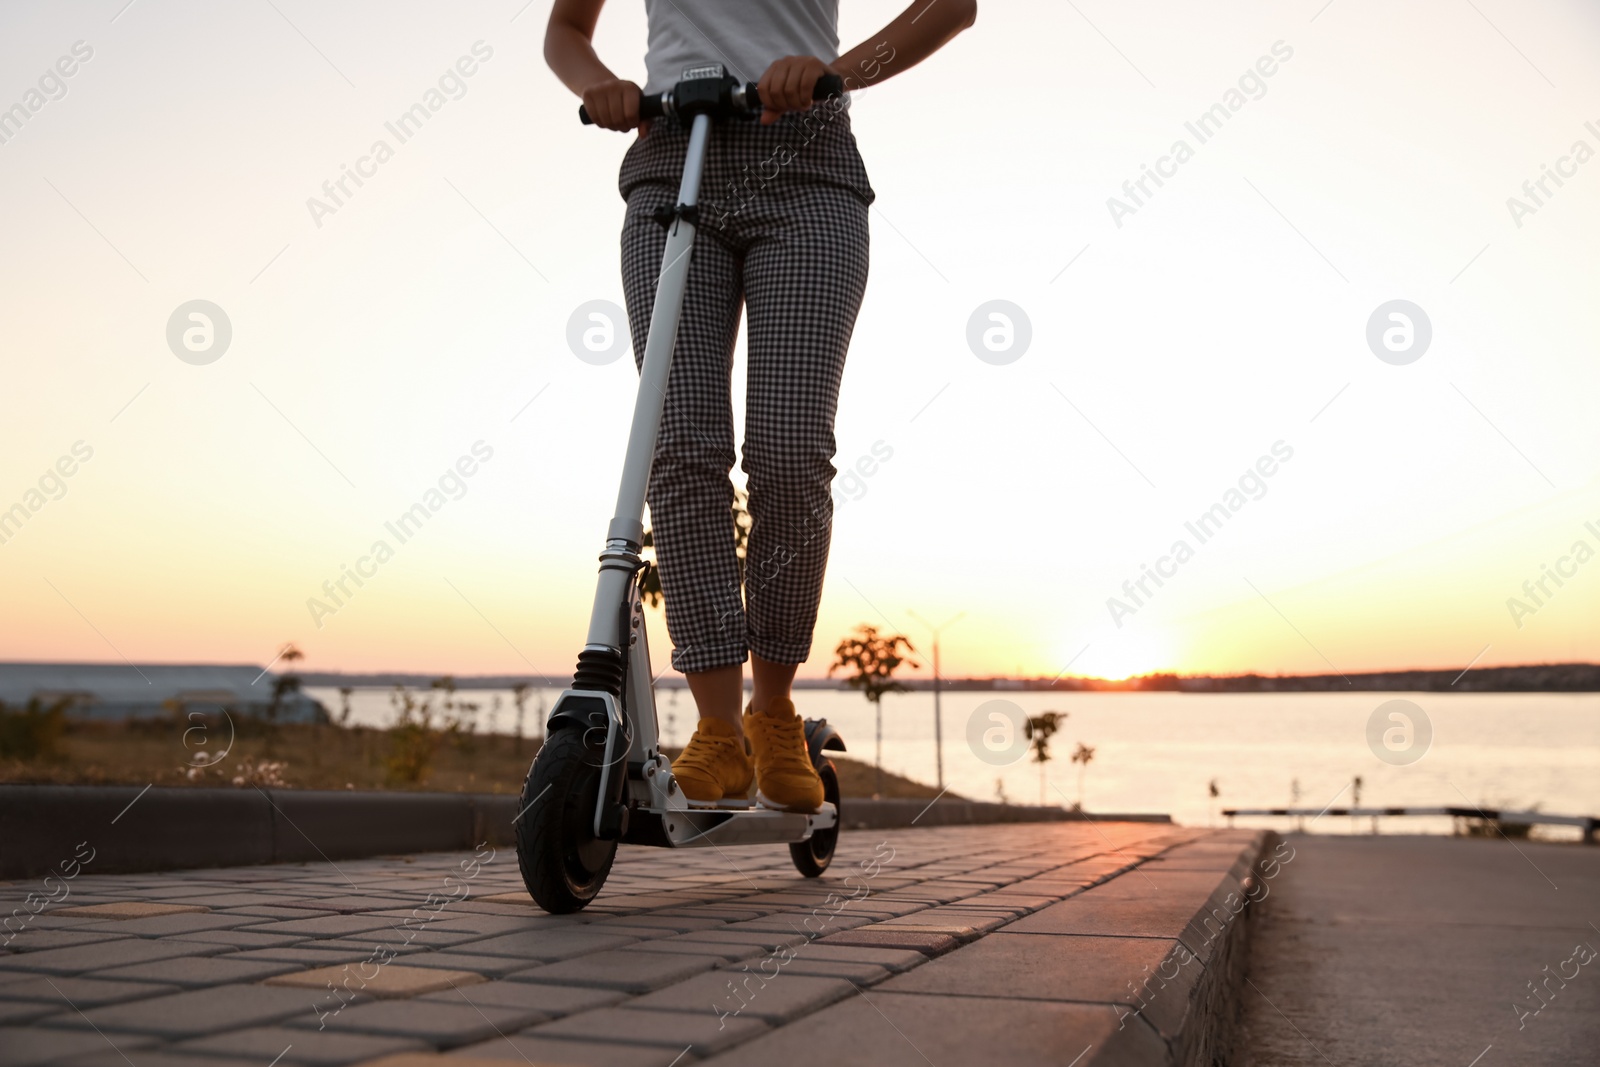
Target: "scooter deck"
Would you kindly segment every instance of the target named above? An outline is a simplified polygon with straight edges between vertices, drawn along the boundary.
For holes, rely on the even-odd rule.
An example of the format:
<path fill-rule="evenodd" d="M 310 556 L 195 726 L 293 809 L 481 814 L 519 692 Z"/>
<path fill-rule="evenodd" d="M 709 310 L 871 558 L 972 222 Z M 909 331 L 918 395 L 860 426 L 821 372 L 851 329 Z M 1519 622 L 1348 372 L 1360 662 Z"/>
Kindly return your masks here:
<path fill-rule="evenodd" d="M 638 808 L 631 813 L 630 826 L 622 839 L 626 843 L 675 848 L 802 842 L 808 840 L 815 831 L 830 829 L 838 824 L 838 814 L 833 804 L 825 802 L 816 813 L 785 812 L 756 806 L 741 809 L 717 808 Z"/>

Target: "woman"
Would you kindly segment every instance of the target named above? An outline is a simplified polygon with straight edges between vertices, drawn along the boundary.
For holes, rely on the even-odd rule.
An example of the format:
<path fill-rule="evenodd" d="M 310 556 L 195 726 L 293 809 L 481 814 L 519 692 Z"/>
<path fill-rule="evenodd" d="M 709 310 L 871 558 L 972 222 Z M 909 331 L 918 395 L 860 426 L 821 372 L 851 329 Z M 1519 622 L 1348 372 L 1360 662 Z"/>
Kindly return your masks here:
<path fill-rule="evenodd" d="M 913 67 L 975 21 L 976 0 L 919 0 L 872 38 L 840 56 L 836 29 L 838 0 L 648 0 L 647 87 L 615 77 L 591 47 L 603 0 L 555 0 L 545 39 L 545 59 L 603 129 L 640 131 L 622 163 L 619 186 L 628 207 L 622 235 L 622 267 L 635 353 L 642 358 L 666 234 L 653 213 L 675 203 L 688 139 L 685 130 L 663 123 L 653 132 L 639 120 L 641 93 L 668 89 L 688 66 L 719 64 L 742 81 L 757 80 L 764 111 L 759 123 L 724 123 L 712 137 L 702 184 L 701 212 L 648 495 L 675 669 L 685 673 L 701 719 L 672 770 L 687 799 L 700 802 L 746 797 L 754 779 L 759 803 L 785 810 L 814 812 L 824 800 L 790 693 L 796 667 L 809 656 L 830 539 L 835 415 L 843 364 L 868 274 L 868 208 L 874 198 L 843 107 L 824 107 L 803 119 L 819 77 L 838 73 L 851 91 L 866 88 Z M 730 376 L 742 305 L 748 307 L 748 391 L 742 468 L 747 475 L 751 521 L 744 578 L 736 553 L 730 472 L 735 455 Z M 751 659 L 753 696 L 741 715 L 745 658 Z"/>

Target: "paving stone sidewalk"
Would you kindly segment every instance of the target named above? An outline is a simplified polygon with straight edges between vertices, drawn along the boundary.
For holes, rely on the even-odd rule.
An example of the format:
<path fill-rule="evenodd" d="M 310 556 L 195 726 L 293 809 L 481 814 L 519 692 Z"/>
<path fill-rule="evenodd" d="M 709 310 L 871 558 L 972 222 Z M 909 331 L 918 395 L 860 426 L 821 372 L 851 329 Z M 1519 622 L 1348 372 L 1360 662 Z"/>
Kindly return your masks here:
<path fill-rule="evenodd" d="M 1259 836 L 1143 823 L 1054 823 L 862 832 L 842 834 L 833 868 L 819 881 L 799 877 L 782 847 L 672 851 L 624 847 L 601 897 L 578 916 L 548 916 L 531 905 L 511 849 L 138 875 L 93 875 L 91 859 L 74 878 L 0 884 L 0 902 L 12 918 L 0 958 L 0 1064 L 160 1067 L 380 1064 L 390 1067 L 470 1067 L 474 1062 L 659 1067 L 709 1061 L 719 1064 L 910 1064 L 1163 1062 L 1164 1040 L 1185 1021 L 1186 995 L 1153 991 L 1148 978 L 1182 940 L 1200 956 L 1193 919 L 1219 889 L 1248 871 Z"/>

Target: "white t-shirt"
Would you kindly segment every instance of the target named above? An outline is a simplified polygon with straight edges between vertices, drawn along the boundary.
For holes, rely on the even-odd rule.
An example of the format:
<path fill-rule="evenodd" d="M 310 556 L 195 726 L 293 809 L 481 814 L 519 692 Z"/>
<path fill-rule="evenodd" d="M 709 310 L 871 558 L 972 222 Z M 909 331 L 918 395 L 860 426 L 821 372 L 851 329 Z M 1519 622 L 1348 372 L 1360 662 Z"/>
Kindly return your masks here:
<path fill-rule="evenodd" d="M 648 18 L 647 93 L 663 91 L 678 81 L 687 66 L 718 63 L 741 81 L 757 82 L 774 60 L 791 55 L 813 55 L 830 64 L 838 57 L 837 14 L 839 0 L 645 0 Z"/>

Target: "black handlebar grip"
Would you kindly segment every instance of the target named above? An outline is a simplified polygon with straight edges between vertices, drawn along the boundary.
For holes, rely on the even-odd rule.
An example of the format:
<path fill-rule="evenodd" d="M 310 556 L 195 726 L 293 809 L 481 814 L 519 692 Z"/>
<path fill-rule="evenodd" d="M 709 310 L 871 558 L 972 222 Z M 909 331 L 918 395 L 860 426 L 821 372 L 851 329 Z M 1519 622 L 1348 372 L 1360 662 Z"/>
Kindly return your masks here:
<path fill-rule="evenodd" d="M 640 95 L 640 121 L 650 120 L 660 118 L 664 115 L 663 94 Z M 580 105 L 579 116 L 581 123 L 592 126 L 593 122 L 588 114 L 585 106 Z"/>
<path fill-rule="evenodd" d="M 836 74 L 828 74 L 820 76 L 813 89 L 813 100 L 820 101 L 844 94 L 844 82 L 842 77 Z M 762 110 L 762 105 L 756 83 L 749 83 L 746 90 L 746 100 L 748 108 L 753 112 Z"/>
<path fill-rule="evenodd" d="M 811 98 L 815 101 L 825 101 L 832 96 L 843 96 L 845 92 L 845 79 L 835 74 L 824 74 L 811 89 Z M 762 110 L 762 96 L 755 87 L 755 82 L 751 82 L 744 92 L 744 98 L 750 110 Z"/>
<path fill-rule="evenodd" d="M 844 79 L 839 75 L 830 73 L 820 77 L 814 89 L 813 98 L 820 101 L 835 96 L 841 95 L 845 92 Z"/>

